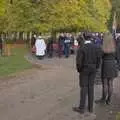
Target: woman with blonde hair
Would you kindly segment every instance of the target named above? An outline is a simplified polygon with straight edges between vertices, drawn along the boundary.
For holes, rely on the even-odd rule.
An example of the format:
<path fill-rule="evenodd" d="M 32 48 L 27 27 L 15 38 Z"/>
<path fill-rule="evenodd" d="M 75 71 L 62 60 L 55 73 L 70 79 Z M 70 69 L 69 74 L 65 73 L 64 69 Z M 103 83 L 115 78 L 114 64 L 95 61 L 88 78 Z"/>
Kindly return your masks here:
<path fill-rule="evenodd" d="M 117 70 L 116 55 L 116 50 L 115 41 L 113 39 L 112 34 L 108 33 L 105 33 L 104 35 L 103 42 L 102 51 L 103 49 L 102 64 L 101 74 L 102 82 L 102 89 L 103 87 L 102 94 L 102 98 L 99 100 L 95 102 L 98 103 L 105 103 L 109 105 L 111 103 L 111 99 L 113 90 L 113 80 L 116 76 L 117 78 Z"/>

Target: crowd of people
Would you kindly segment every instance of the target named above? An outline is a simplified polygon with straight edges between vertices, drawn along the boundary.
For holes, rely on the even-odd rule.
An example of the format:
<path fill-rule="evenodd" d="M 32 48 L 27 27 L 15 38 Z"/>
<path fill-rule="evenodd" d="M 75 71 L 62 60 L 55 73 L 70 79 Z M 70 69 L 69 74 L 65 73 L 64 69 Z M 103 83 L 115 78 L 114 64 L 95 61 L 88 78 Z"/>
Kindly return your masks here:
<path fill-rule="evenodd" d="M 43 37 L 38 35 L 39 36 L 34 35 L 32 41 L 31 40 L 32 48 L 32 52 L 36 54 L 36 56 L 43 56 L 39 58 L 41 59 L 42 57 L 42 60 L 45 56 L 49 56 L 47 57 L 51 58 L 56 55 L 57 56 L 60 58 L 64 56 L 66 58 L 70 58 L 68 57 L 72 54 L 76 54 L 77 50 L 82 44 L 82 42 L 86 39 L 85 36 L 86 33 L 81 33 L 77 35 L 74 35 L 70 33 L 60 33 L 58 37 L 57 36 L 56 40 L 51 37 L 50 37 L 46 40 L 43 39 Z M 98 46 L 100 46 L 102 44 L 103 38 L 103 34 L 99 33 L 88 33 L 91 35 L 91 39 L 94 44 Z M 44 54 L 41 54 L 40 51 L 44 51 Z M 39 41 L 44 41 L 44 45 L 43 42 L 37 42 Z"/>
<path fill-rule="evenodd" d="M 32 43 L 32 47 L 33 53 L 36 48 L 35 54 L 36 52 L 36 56 L 41 56 L 41 54 L 37 54 L 39 50 L 40 51 L 43 49 L 45 51 L 44 56 L 49 56 L 47 57 L 51 58 L 56 55 L 59 57 L 62 57 L 64 55 L 67 59 L 70 55 L 72 50 L 71 49 L 74 45 L 74 38 L 71 34 L 67 33 L 61 33 L 57 39 L 58 40 L 55 40 L 51 37 L 49 37 L 46 41 L 40 36 L 36 37 L 35 35 L 33 38 Z M 39 44 L 35 44 L 38 43 L 38 41 L 41 41 L 39 40 L 44 41 L 44 46 L 39 42 Z M 76 46 L 78 46 L 77 44 Z"/>

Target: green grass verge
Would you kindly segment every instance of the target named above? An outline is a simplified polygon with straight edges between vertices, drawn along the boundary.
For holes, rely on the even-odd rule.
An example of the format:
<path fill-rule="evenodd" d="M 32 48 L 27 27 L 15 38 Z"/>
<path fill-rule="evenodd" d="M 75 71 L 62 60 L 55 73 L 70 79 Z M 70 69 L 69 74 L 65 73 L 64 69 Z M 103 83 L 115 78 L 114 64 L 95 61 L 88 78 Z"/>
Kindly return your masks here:
<path fill-rule="evenodd" d="M 16 48 L 12 49 L 12 55 L 8 57 L 7 56 L 3 57 L 0 57 L 0 77 L 8 76 L 15 73 L 23 71 L 23 70 L 32 68 L 32 66 L 24 57 L 24 56 L 27 52 L 27 49 L 23 47 L 24 48 Z"/>
<path fill-rule="evenodd" d="M 119 112 L 116 118 L 116 120 L 120 120 L 120 112 Z"/>

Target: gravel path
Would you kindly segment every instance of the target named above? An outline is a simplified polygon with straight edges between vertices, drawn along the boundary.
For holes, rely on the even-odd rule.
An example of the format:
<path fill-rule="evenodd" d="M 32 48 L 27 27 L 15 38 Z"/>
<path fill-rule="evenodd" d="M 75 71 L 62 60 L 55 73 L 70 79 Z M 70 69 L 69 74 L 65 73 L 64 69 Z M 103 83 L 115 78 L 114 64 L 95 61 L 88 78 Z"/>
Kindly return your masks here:
<path fill-rule="evenodd" d="M 22 73 L 16 76 L 17 77 L 12 77 L 8 79 L 0 80 L 0 120 L 95 120 L 91 117 L 89 116 L 84 117 L 79 114 L 72 111 L 72 107 L 78 105 L 79 101 L 79 93 L 78 74 L 75 69 L 75 58 L 76 57 L 72 56 L 68 59 L 63 59 L 65 58 L 60 59 L 56 58 L 52 59 L 46 59 L 42 61 L 39 61 L 29 55 L 30 56 L 26 56 L 26 58 L 33 62 L 43 66 L 43 68 L 45 69 L 35 68 L 24 73 Z M 118 111 L 120 111 L 120 99 L 119 93 L 120 89 L 120 83 L 118 79 L 115 82 L 115 88 L 113 100 L 113 104 L 109 107 L 95 105 L 95 112 L 97 116 L 96 120 L 115 120 L 115 117 Z M 95 99 L 99 98 L 101 94 L 101 86 L 95 86 Z M 44 64 L 46 67 L 44 68 Z"/>

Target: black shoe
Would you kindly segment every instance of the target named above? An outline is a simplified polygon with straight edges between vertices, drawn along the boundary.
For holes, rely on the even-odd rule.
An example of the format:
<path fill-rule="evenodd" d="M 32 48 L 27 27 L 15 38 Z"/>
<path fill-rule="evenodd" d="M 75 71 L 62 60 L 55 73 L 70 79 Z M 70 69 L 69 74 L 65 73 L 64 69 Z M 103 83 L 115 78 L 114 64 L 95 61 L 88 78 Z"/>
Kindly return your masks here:
<path fill-rule="evenodd" d="M 110 100 L 106 100 L 106 104 L 109 105 L 111 105 L 111 101 Z"/>
<path fill-rule="evenodd" d="M 95 103 L 98 104 L 105 104 L 106 102 L 106 100 L 102 99 L 98 100 L 96 100 Z"/>
<path fill-rule="evenodd" d="M 81 114 L 84 114 L 84 110 L 79 108 L 80 107 L 73 107 L 73 111 L 77 112 Z"/>

